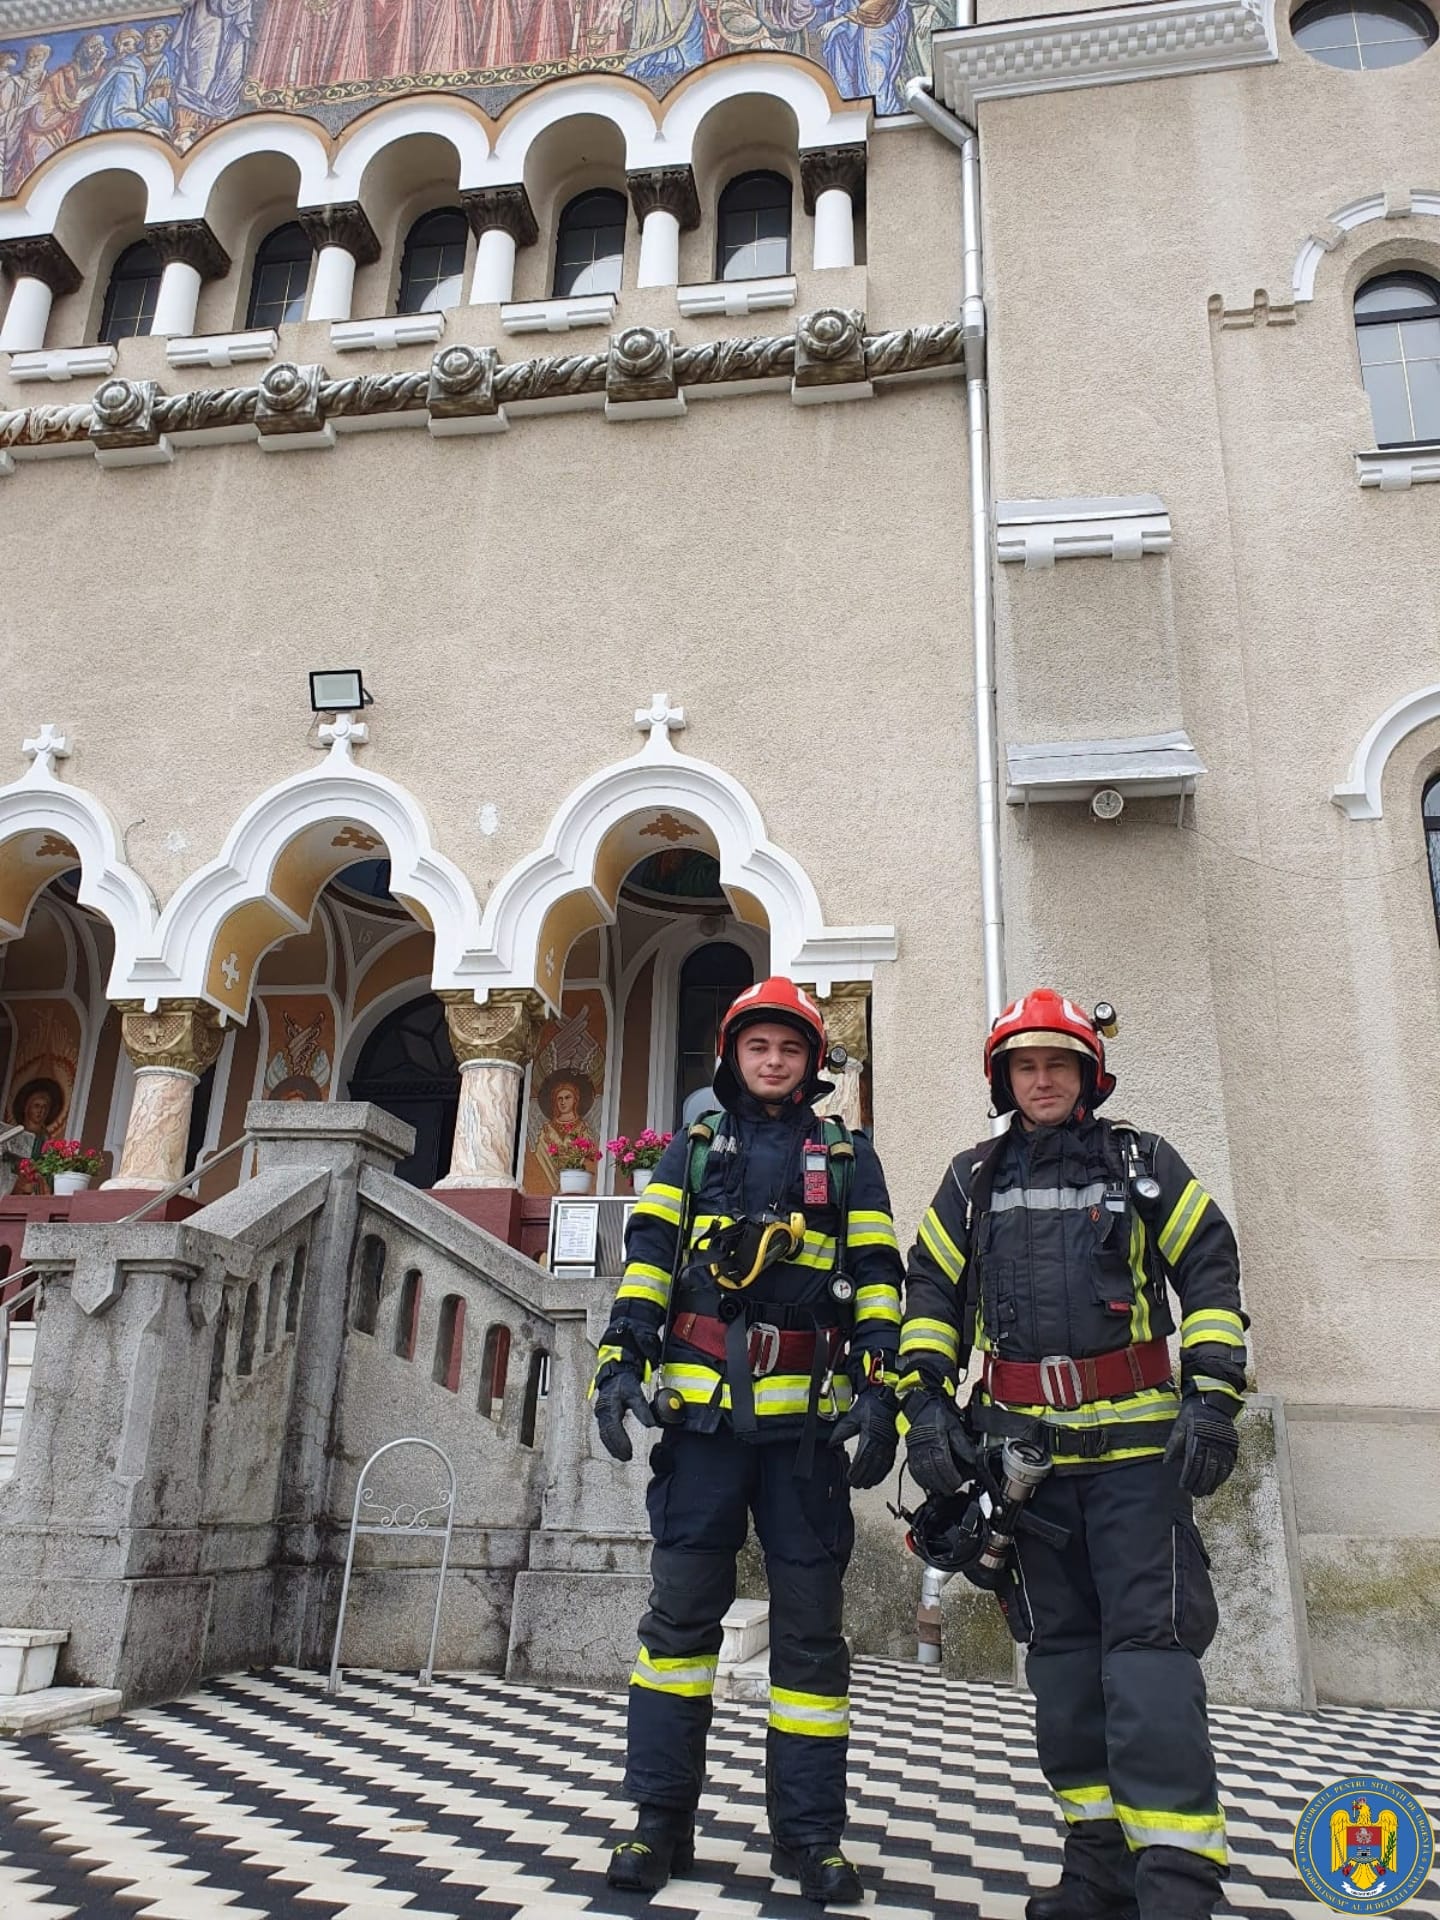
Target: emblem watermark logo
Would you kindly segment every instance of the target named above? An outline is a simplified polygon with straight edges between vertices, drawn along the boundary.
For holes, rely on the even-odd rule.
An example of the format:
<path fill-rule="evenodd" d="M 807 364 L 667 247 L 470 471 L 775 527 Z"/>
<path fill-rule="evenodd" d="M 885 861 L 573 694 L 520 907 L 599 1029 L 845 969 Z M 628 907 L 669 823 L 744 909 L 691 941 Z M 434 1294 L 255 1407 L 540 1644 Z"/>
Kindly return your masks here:
<path fill-rule="evenodd" d="M 1334 1784 L 1309 1801 L 1296 1828 L 1294 1853 L 1297 1869 L 1307 1888 L 1323 1903 L 1343 1914 L 1389 1913 L 1400 1907 L 1423 1888 L 1434 1861 L 1435 1843 L 1429 1818 L 1414 1796 L 1396 1783 L 1374 1776 L 1358 1776 Z"/>

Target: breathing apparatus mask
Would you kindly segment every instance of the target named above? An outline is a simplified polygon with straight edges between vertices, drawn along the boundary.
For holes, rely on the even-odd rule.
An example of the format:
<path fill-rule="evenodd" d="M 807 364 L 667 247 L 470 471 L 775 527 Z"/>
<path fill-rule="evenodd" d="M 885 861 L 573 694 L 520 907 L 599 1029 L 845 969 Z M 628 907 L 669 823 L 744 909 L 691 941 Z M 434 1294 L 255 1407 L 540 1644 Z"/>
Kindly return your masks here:
<path fill-rule="evenodd" d="M 997 1456 L 979 1467 L 973 1478 L 956 1495 L 929 1495 L 916 1510 L 890 1509 L 907 1523 L 906 1546 L 927 1565 L 947 1574 L 960 1574 L 980 1588 L 992 1591 L 1000 1582 L 1010 1558 L 1016 1531 L 1030 1532 L 1058 1550 L 1067 1543 L 1070 1531 L 1025 1512 L 1031 1498 L 1053 1469 L 1046 1450 L 1033 1441 L 1008 1438 Z"/>
<path fill-rule="evenodd" d="M 744 1216 L 733 1224 L 713 1230 L 696 1248 L 698 1257 L 717 1286 L 724 1292 L 737 1293 L 749 1287 L 766 1269 L 793 1258 L 803 1248 L 806 1229 L 805 1213 L 798 1211 L 782 1214 L 766 1209 Z"/>

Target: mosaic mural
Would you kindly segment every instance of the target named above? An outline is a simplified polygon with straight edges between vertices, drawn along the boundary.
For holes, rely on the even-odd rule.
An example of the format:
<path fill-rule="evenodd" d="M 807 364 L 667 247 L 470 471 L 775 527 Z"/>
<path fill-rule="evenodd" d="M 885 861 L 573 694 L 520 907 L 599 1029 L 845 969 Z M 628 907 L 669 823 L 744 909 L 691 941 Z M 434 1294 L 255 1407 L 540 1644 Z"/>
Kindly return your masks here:
<path fill-rule="evenodd" d="M 117 129 L 147 131 L 183 152 L 210 128 L 251 109 L 275 108 L 308 112 L 333 130 L 374 101 L 413 90 L 459 91 L 496 113 L 519 93 L 547 79 L 586 70 L 627 74 L 662 96 L 682 75 L 719 56 L 742 50 L 782 51 L 807 57 L 827 69 L 845 98 L 873 98 L 880 113 L 901 111 L 904 81 L 923 70 L 928 33 L 953 22 L 953 0 L 188 0 L 182 8 L 128 22 L 51 32 L 0 42 L 0 195 L 12 195 L 49 154 L 88 134 Z"/>

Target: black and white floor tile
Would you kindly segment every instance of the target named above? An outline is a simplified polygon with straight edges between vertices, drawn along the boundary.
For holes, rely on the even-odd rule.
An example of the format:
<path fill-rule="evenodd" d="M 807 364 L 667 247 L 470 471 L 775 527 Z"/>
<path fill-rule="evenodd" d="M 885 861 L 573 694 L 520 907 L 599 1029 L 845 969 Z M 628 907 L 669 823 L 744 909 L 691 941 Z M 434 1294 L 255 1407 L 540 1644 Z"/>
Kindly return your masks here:
<path fill-rule="evenodd" d="M 429 1691 L 403 1676 L 353 1673 L 333 1700 L 317 1674 L 282 1670 L 215 1681 L 176 1703 L 50 1738 L 0 1744 L 0 1914 L 7 1920 L 140 1916 L 145 1920 L 397 1920 L 565 1920 L 570 1913 L 635 1920 L 647 1903 L 609 1893 L 603 1878 L 610 1840 L 629 1820 L 619 1789 L 625 1702 L 617 1695 L 520 1687 L 483 1676 L 442 1676 Z M 1061 1829 L 1035 1759 L 1028 1699 L 1003 1688 L 957 1684 L 904 1664 L 858 1663 L 851 1751 L 852 1819 L 846 1843 L 871 1888 L 866 1911 L 877 1919 L 1020 1920 L 1027 1891 L 1057 1877 Z M 1440 1715 L 1343 1709 L 1307 1715 L 1219 1707 L 1212 1713 L 1235 1859 L 1226 1912 L 1256 1920 L 1321 1920 L 1330 1913 L 1304 1892 L 1289 1853 L 1304 1802 L 1332 1781 L 1365 1771 L 1394 1778 L 1440 1816 Z M 764 1708 L 734 1704 L 717 1709 L 696 1871 L 649 1902 L 658 1920 L 813 1920 L 816 1911 L 769 1877 L 762 1780 Z M 1404 1913 L 1440 1920 L 1440 1880 L 1434 1878 Z"/>

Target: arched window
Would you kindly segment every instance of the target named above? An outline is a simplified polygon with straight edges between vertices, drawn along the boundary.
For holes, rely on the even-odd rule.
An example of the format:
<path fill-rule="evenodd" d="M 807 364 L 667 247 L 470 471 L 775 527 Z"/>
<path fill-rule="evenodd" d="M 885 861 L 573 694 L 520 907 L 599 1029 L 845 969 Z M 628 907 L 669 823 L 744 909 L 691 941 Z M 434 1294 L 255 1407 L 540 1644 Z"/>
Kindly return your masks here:
<path fill-rule="evenodd" d="M 1437 40 L 1435 16 L 1419 0 L 1306 0 L 1291 17 L 1291 31 L 1296 44 L 1321 63 L 1350 70 L 1365 70 L 1397 66 L 1418 58 Z"/>
<path fill-rule="evenodd" d="M 573 198 L 561 213 L 558 230 L 554 284 L 554 297 L 619 292 L 621 284 L 626 224 L 626 201 L 619 192 L 595 189 Z"/>
<path fill-rule="evenodd" d="M 222 1300 L 216 1317 L 207 1389 L 207 1404 L 212 1406 L 217 1403 L 223 1386 L 229 1325 L 229 1301 L 226 1295 Z"/>
<path fill-rule="evenodd" d="M 259 1309 L 258 1286 L 252 1282 L 245 1291 L 236 1371 L 238 1375 L 249 1375 L 253 1369 L 259 1325 Z"/>
<path fill-rule="evenodd" d="M 549 1354 L 538 1349 L 531 1354 L 522 1408 L 519 1441 L 522 1446 L 533 1449 L 543 1440 L 543 1425 L 542 1418 L 544 1403 L 549 1391 Z"/>
<path fill-rule="evenodd" d="M 463 1347 L 465 1316 L 465 1302 L 462 1296 L 451 1294 L 445 1296 L 441 1303 L 433 1368 L 433 1380 L 452 1392 L 458 1391 L 463 1360 Z"/>
<path fill-rule="evenodd" d="M 406 1361 L 413 1360 L 417 1340 L 422 1277 L 418 1269 L 410 1268 L 404 1275 L 395 1326 L 394 1349 L 397 1356 Z"/>
<path fill-rule="evenodd" d="M 498 1424 L 502 1416 L 511 1343 L 510 1328 L 497 1322 L 487 1329 L 483 1350 L 480 1382 L 477 1399 L 477 1409 L 480 1414 Z"/>
<path fill-rule="evenodd" d="M 747 172 L 730 181 L 720 196 L 717 215 L 717 278 L 726 281 L 782 275 L 790 271 L 792 187 L 788 180 L 772 171 Z"/>
<path fill-rule="evenodd" d="M 1440 282 L 1416 271 L 1388 273 L 1370 281 L 1356 294 L 1354 314 L 1362 376 L 1371 405 L 1377 447 L 1384 447 L 1440 440 Z"/>
<path fill-rule="evenodd" d="M 284 1269 L 280 1262 L 272 1267 L 267 1293 L 265 1319 L 265 1348 L 267 1352 L 273 1350 L 277 1341 L 280 1321 L 279 1317 L 284 1285 Z"/>
<path fill-rule="evenodd" d="M 444 1004 L 433 994 L 424 994 L 392 1011 L 378 1025 L 364 1045 L 349 1084 L 348 1098 L 371 1101 L 417 1129 L 413 1153 L 396 1167 L 398 1177 L 415 1186 L 429 1188 L 448 1170 L 459 1098 L 459 1072 L 449 1037 Z"/>
<path fill-rule="evenodd" d="M 352 1327 L 357 1331 L 371 1335 L 375 1334 L 383 1284 L 386 1250 L 384 1241 L 378 1235 L 368 1234 L 361 1241 L 355 1279 L 351 1318 Z"/>
<path fill-rule="evenodd" d="M 115 263 L 105 297 L 99 336 L 102 342 L 112 344 L 127 338 L 148 335 L 153 321 L 163 269 L 158 253 L 150 243 L 141 241 L 124 250 Z"/>
<path fill-rule="evenodd" d="M 678 1003 L 677 1074 L 675 1101 L 677 1117 L 682 1113 L 687 1096 L 710 1085 L 714 1074 L 719 1023 L 738 993 L 755 981 L 751 958 L 741 947 L 722 941 L 710 941 L 695 949 L 686 959 L 680 971 Z"/>
<path fill-rule="evenodd" d="M 459 209 L 449 208 L 425 214 L 410 227 L 403 250 L 397 312 L 404 314 L 438 311 L 460 303 L 469 229 L 467 219 Z"/>
<path fill-rule="evenodd" d="M 288 1335 L 298 1330 L 305 1268 L 305 1249 L 303 1245 L 296 1247 L 293 1257 L 285 1309 L 285 1330 Z"/>
<path fill-rule="evenodd" d="M 313 253 L 313 243 L 298 223 L 290 222 L 272 231 L 260 244 L 255 257 L 246 322 L 249 328 L 271 328 L 303 319 Z"/>
<path fill-rule="evenodd" d="M 1425 831 L 1433 902 L 1437 924 L 1437 933 L 1440 933 L 1440 774 L 1426 785 L 1422 802 L 1422 815 Z"/>

